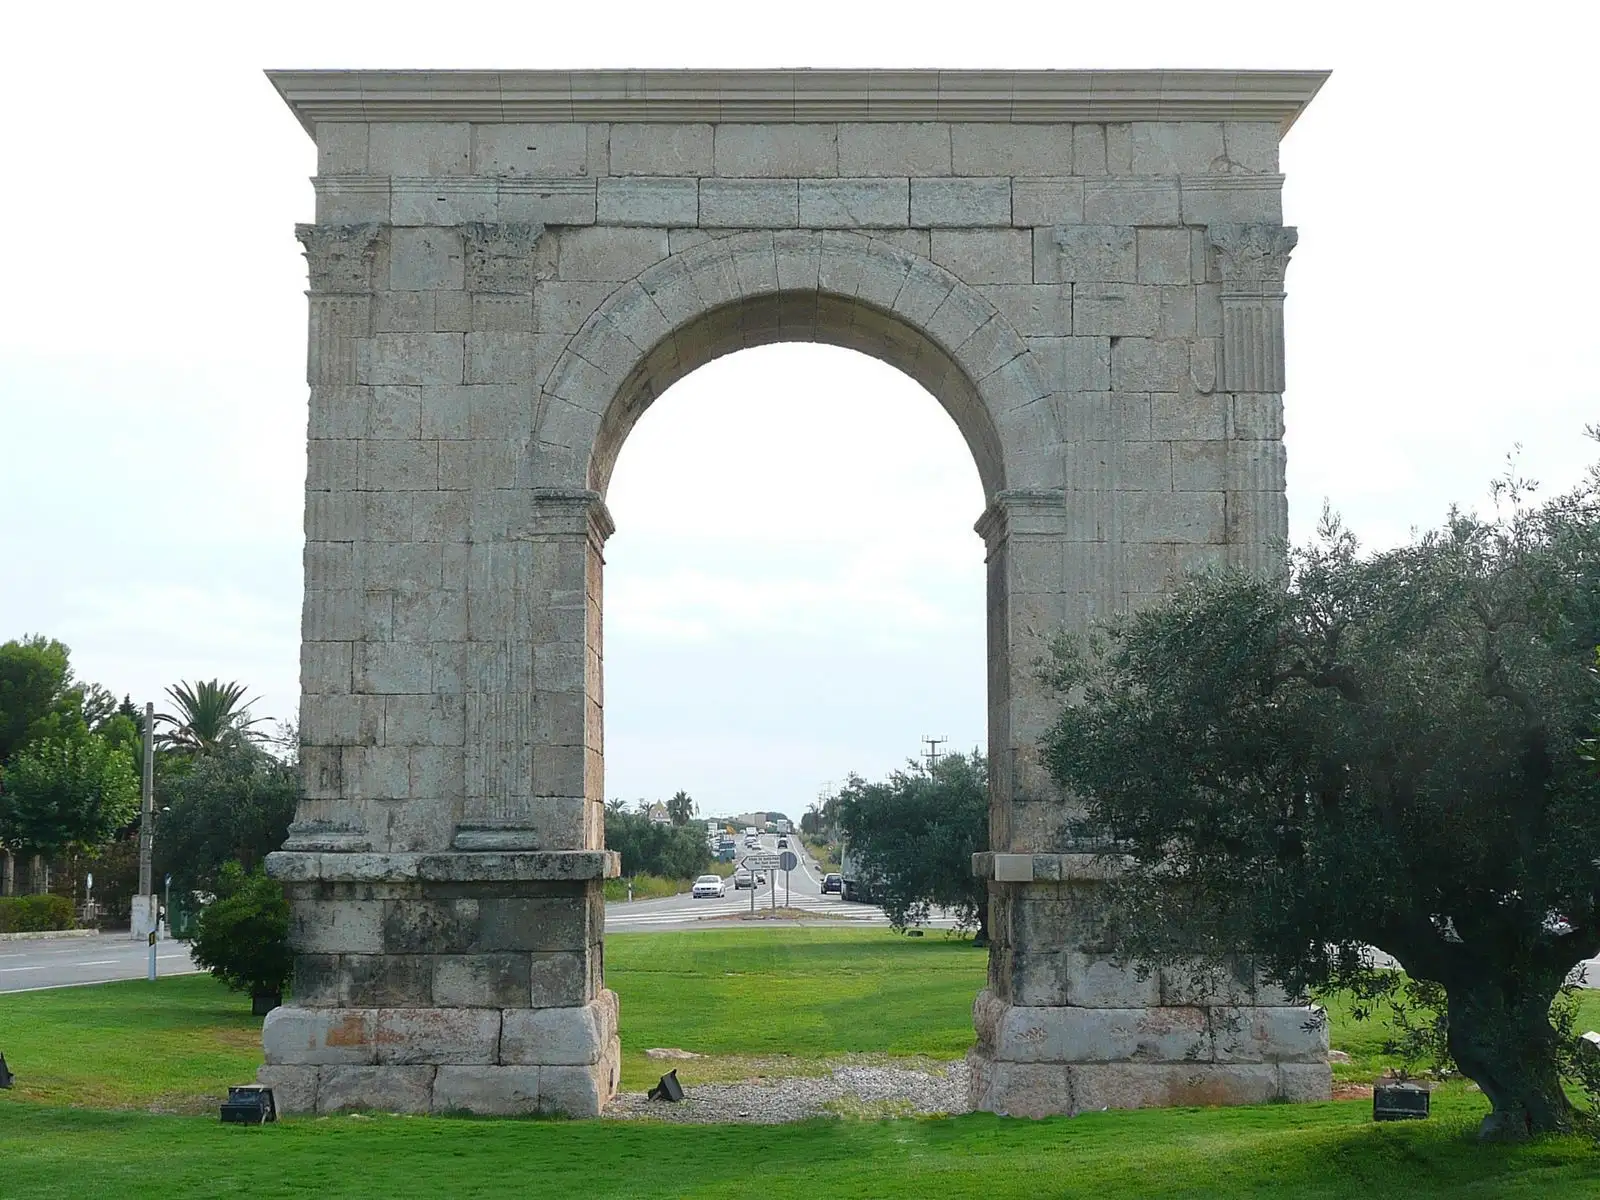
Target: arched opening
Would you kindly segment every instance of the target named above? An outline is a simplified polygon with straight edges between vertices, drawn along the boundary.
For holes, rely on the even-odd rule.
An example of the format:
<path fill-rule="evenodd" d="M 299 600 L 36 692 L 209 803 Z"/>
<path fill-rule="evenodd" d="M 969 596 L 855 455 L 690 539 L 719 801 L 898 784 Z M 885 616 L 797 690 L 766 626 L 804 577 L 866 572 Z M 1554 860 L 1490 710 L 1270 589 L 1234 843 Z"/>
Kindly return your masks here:
<path fill-rule="evenodd" d="M 687 791 L 700 807 L 691 828 L 734 825 L 737 860 L 746 857 L 742 831 L 758 813 L 782 813 L 797 827 L 808 804 L 852 770 L 876 781 L 920 754 L 922 734 L 948 735 L 947 752 L 982 746 L 986 724 L 985 547 L 971 529 L 986 500 L 969 444 L 918 381 L 875 358 L 830 346 L 783 344 L 729 352 L 649 394 L 659 406 L 637 405 L 604 479 L 616 529 L 605 550 L 605 795 L 628 810 Z M 783 1053 L 795 1069 L 893 1051 L 955 1061 L 972 1042 L 971 1002 L 986 973 L 983 952 L 938 937 L 895 945 L 879 909 L 822 892 L 823 860 L 808 852 L 787 880 L 698 900 L 686 895 L 621 901 L 625 885 L 613 887 L 606 913 L 606 979 L 619 997 L 623 1092 L 636 1092 L 672 1065 L 689 1085 L 786 1069 L 765 1061 Z M 708 1059 L 663 1063 L 641 1057 L 682 1024 L 661 1020 L 656 995 L 670 970 L 678 1012 L 694 1010 L 696 1041 L 675 1046 Z M 796 910 L 819 924 L 771 926 L 770 905 Z M 903 1043 L 876 1014 L 894 1013 L 908 1040 Z"/>

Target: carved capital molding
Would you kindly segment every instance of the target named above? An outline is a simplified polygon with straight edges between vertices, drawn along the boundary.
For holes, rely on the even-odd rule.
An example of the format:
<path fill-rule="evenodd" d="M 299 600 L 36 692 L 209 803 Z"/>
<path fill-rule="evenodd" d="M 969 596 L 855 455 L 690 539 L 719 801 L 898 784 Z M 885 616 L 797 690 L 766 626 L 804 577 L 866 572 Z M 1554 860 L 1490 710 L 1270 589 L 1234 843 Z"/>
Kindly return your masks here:
<path fill-rule="evenodd" d="M 1296 228 L 1264 223 L 1246 224 L 1213 224 L 1208 227 L 1208 238 L 1217 251 L 1225 295 L 1265 295 L 1281 293 L 1290 255 L 1296 244 L 1298 235 Z"/>
<path fill-rule="evenodd" d="M 1053 489 L 1007 489 L 997 493 L 973 528 L 984 541 L 990 555 L 1013 533 L 1059 535 L 1066 518 L 1065 491 Z"/>
<path fill-rule="evenodd" d="M 313 293 L 370 293 L 373 289 L 373 267 L 382 228 L 377 222 L 354 224 L 296 224 L 296 237 L 302 243 L 309 268 L 310 288 Z"/>
<path fill-rule="evenodd" d="M 530 497 L 534 520 L 526 535 L 532 537 L 569 532 L 585 534 L 598 552 L 615 529 L 614 521 L 602 496 L 597 492 L 587 489 L 533 488 Z"/>
<path fill-rule="evenodd" d="M 500 223 L 470 222 L 462 226 L 465 251 L 466 289 L 475 292 L 510 294 L 529 294 L 533 287 L 533 250 L 546 229 L 542 223 L 518 222 Z"/>

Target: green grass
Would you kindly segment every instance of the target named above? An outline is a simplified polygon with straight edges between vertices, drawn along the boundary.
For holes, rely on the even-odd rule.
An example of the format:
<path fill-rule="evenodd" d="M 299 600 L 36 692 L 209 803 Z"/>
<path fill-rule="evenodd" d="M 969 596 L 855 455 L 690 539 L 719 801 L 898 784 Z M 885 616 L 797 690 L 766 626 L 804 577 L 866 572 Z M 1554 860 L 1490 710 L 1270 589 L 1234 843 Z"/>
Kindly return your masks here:
<path fill-rule="evenodd" d="M 222 1128 L 213 1115 L 225 1084 L 247 1080 L 260 1060 L 258 1026 L 244 999 L 200 976 L 0 997 L 0 1048 L 19 1077 L 16 1090 L 0 1094 L 0 1198 L 77 1197 L 351 1196 L 730 1197 L 938 1197 L 942 1200 L 1066 1197 L 1418 1197 L 1600 1198 L 1600 1155 L 1578 1138 L 1552 1139 L 1521 1147 L 1479 1146 L 1471 1136 L 1487 1105 L 1459 1083 L 1437 1091 L 1433 1121 L 1374 1127 L 1368 1102 L 1097 1114 L 1039 1122 L 1000 1120 L 981 1114 L 951 1119 L 877 1121 L 874 1107 L 839 1108 L 845 1119 L 766 1127 L 375 1117 L 298 1118 L 267 1129 Z M 690 1088 L 707 1079 L 809 1073 L 846 1054 L 941 1060 L 959 1057 L 971 1043 L 970 1002 L 984 978 L 985 955 L 965 942 L 934 937 L 912 940 L 874 930 L 740 928 L 711 932 L 615 935 L 607 939 L 608 980 L 622 997 L 625 1087 L 642 1088 L 667 1066 L 642 1056 L 647 1046 L 679 1047 L 708 1057 L 674 1065 Z M 1355 1024 L 1336 1006 L 1331 1040 L 1356 1058 L 1340 1075 L 1368 1078 L 1383 1066 L 1381 1025 Z M 1580 1026 L 1600 1026 L 1600 994 L 1588 995 Z"/>

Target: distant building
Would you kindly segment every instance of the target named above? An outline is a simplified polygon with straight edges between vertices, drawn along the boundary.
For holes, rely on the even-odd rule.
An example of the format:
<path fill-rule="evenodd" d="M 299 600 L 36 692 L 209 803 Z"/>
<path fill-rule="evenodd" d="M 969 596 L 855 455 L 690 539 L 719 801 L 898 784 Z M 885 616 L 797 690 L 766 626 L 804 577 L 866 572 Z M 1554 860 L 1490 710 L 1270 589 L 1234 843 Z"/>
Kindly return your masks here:
<path fill-rule="evenodd" d="M 650 820 L 657 823 L 671 824 L 671 817 L 665 805 L 657 801 L 648 808 L 647 813 Z"/>

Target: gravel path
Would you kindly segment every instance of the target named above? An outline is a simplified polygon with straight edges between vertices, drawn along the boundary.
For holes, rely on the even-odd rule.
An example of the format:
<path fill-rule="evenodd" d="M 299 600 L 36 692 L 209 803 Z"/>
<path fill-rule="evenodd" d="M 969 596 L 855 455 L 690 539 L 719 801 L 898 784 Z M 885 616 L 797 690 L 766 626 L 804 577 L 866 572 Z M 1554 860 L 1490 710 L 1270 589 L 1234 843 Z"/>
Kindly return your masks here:
<path fill-rule="evenodd" d="M 930 1070 L 855 1064 L 835 1066 L 829 1076 L 788 1078 L 758 1082 L 686 1086 L 682 1102 L 649 1101 L 643 1093 L 620 1093 L 605 1110 L 604 1116 L 617 1119 L 655 1119 L 680 1123 L 731 1123 L 776 1124 L 829 1115 L 879 1117 L 966 1113 L 970 1108 L 968 1097 L 969 1070 L 965 1061 Z"/>

